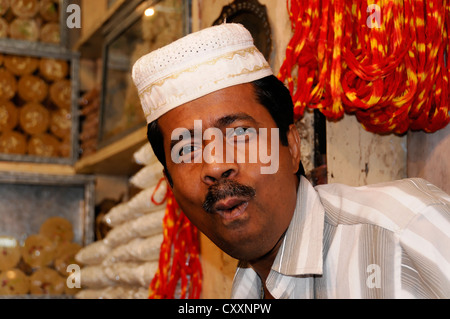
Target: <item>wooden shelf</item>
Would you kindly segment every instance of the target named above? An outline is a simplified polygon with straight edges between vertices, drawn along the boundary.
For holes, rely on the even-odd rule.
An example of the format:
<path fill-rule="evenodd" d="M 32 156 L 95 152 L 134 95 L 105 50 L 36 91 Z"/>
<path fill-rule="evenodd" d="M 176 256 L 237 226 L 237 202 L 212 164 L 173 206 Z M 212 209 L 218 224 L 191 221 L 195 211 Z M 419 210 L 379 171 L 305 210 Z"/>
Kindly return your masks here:
<path fill-rule="evenodd" d="M 42 163 L 16 162 L 12 162 L 0 161 L 0 171 L 5 171 L 19 173 L 37 173 L 41 174 L 44 173 L 50 175 L 75 175 L 75 168 L 69 165 L 65 165 Z"/>
<path fill-rule="evenodd" d="M 22 173 L 34 173 L 54 175 L 96 174 L 107 175 L 115 175 L 130 176 L 143 167 L 133 161 L 133 154 L 147 142 L 147 128 L 143 127 L 133 132 L 119 140 L 99 150 L 95 153 L 82 158 L 76 162 L 74 166 L 48 163 L 16 162 L 6 161 L 0 161 L 0 172 L 4 171 Z"/>
<path fill-rule="evenodd" d="M 133 153 L 147 142 L 147 128 L 143 127 L 112 143 L 99 149 L 96 153 L 83 157 L 75 163 L 74 169 L 77 174 L 124 175 L 129 176 L 135 173 L 141 166 L 137 164 L 133 161 Z M 72 49 L 76 51 L 80 52 L 81 58 L 88 59 L 101 59 L 106 39 L 111 32 L 117 27 L 117 23 L 125 20 L 131 13 L 143 11 L 144 6 L 148 6 L 148 2 L 141 0 L 116 0 L 113 5 L 102 14 L 99 19 L 92 23 L 75 44 Z M 158 0 L 152 1 L 157 2 Z"/>
<path fill-rule="evenodd" d="M 92 174 L 115 175 L 123 175 L 130 176 L 135 173 L 141 166 L 134 162 L 133 157 L 134 152 L 135 152 L 147 142 L 147 128 L 143 127 L 115 142 L 99 150 L 95 153 L 82 158 L 77 162 L 75 164 L 75 172 L 78 174 Z"/>

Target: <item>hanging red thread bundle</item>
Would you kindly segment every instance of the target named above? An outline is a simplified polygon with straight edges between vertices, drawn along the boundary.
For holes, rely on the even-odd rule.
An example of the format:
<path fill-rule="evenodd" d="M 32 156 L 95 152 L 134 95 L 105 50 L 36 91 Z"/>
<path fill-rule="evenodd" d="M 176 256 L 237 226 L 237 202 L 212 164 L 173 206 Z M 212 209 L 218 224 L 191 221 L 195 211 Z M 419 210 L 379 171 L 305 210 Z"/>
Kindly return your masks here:
<path fill-rule="evenodd" d="M 382 1 L 322 0 L 315 1 L 287 0 L 293 36 L 286 50 L 286 57 L 278 75 L 281 81 L 285 81 L 293 97 L 295 119 L 301 118 L 306 107 L 319 110 L 330 119 L 340 119 L 345 113 L 354 114 L 366 130 L 377 133 L 392 133 L 403 134 L 409 129 L 433 132 L 445 127 L 449 122 L 450 87 L 449 76 L 450 35 L 448 31 L 450 24 L 450 0 L 386 0 Z"/>
<path fill-rule="evenodd" d="M 167 203 L 165 215 L 163 219 L 163 241 L 161 245 L 159 263 L 159 267 L 149 287 L 149 299 L 173 299 L 177 298 L 184 299 L 199 299 L 201 291 L 202 270 L 199 255 L 199 245 L 197 228 L 189 221 L 179 207 L 168 185 L 166 195 Z"/>

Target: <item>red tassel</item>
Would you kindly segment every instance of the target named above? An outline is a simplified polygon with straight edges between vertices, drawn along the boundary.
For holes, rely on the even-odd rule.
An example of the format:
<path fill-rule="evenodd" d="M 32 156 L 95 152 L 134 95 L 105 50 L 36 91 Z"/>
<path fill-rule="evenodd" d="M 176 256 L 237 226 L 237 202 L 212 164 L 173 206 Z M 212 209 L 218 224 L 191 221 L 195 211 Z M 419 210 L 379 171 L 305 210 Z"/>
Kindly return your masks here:
<path fill-rule="evenodd" d="M 202 275 L 202 270 L 199 256 L 200 252 L 198 236 L 198 232 L 196 228 L 186 217 L 177 204 L 170 189 L 168 187 L 166 212 L 163 221 L 163 225 L 164 237 L 161 246 L 159 262 L 159 267 L 149 287 L 149 299 L 173 299 L 177 298 L 186 299 L 198 299 L 201 293 Z M 177 293 L 177 288 L 180 284 L 180 294 Z"/>

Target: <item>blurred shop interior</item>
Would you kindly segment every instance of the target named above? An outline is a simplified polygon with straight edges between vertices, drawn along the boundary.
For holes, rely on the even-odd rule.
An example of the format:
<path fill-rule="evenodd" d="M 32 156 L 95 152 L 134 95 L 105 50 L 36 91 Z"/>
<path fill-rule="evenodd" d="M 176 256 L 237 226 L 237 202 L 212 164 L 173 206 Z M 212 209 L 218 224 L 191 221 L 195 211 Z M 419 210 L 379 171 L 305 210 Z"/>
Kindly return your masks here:
<path fill-rule="evenodd" d="M 0 0 L 0 298 L 116 298 L 145 299 L 150 297 L 175 298 L 228 298 L 237 262 L 219 249 L 185 220 L 167 213 L 170 198 L 161 165 L 156 159 L 147 141 L 147 128 L 136 90 L 131 78 L 131 67 L 138 58 L 187 34 L 219 23 L 238 22 L 247 27 L 276 74 L 283 75 L 285 81 L 320 84 L 321 63 L 333 66 L 333 16 L 330 12 L 328 27 L 320 29 L 315 21 L 325 21 L 321 13 L 316 20 L 308 20 L 292 7 L 299 1 L 273 0 L 77 0 Z M 409 177 L 422 177 L 450 193 L 450 129 L 442 119 L 436 126 L 400 125 L 408 121 L 389 105 L 368 116 L 349 107 L 336 116 L 302 93 L 314 90 L 310 87 L 296 92 L 296 123 L 302 139 L 302 161 L 309 179 L 313 184 L 340 183 L 357 186 Z M 433 79 L 418 77 L 418 83 L 437 83 L 423 88 L 426 96 L 417 91 L 408 102 L 412 105 L 431 105 L 426 111 L 430 113 L 446 106 L 448 118 L 449 85 L 441 81 L 442 65 L 448 69 L 448 39 L 440 43 L 436 69 L 426 55 L 424 68 L 435 71 Z M 342 88 L 351 90 L 352 85 L 361 85 L 351 93 L 356 95 L 371 89 L 370 80 L 361 80 L 352 73 L 342 54 Z M 293 39 L 293 34 L 307 34 L 303 44 L 306 52 L 287 66 L 288 45 L 299 45 Z M 407 89 L 397 80 L 385 85 L 381 101 L 387 105 L 388 94 L 403 97 Z M 303 32 L 308 25 L 318 27 L 302 33 L 292 18 L 293 14 L 303 16 Z M 375 116 L 401 119 L 397 122 L 388 120 L 389 130 L 372 120 Z M 325 58 L 310 53 L 321 45 L 326 45 Z M 155 290 L 163 282 L 169 283 L 163 295 L 155 296 Z M 171 226 L 179 236 L 168 238 L 164 230 Z M 173 264 L 175 249 L 185 267 Z M 384 82 L 393 79 L 388 72 L 396 68 L 385 67 Z M 364 32 L 387 32 L 383 29 L 372 29 L 363 25 Z M 399 77 L 408 72 L 397 66 Z M 306 5 L 313 11 L 316 1 Z M 347 27 L 353 20 L 341 21 Z M 352 101 L 341 101 L 347 107 Z M 425 97 L 425 102 L 412 99 Z"/>

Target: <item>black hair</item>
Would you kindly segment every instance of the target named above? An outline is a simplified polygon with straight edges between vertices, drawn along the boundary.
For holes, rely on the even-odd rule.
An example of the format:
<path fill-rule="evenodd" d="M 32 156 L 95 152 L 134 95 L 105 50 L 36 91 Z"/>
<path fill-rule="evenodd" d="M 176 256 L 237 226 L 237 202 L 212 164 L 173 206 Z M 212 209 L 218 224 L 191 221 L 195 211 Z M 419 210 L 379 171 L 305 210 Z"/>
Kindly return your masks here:
<path fill-rule="evenodd" d="M 258 102 L 268 110 L 273 119 L 280 131 L 280 141 L 283 146 L 288 146 L 287 134 L 289 130 L 289 126 L 294 123 L 294 108 L 291 96 L 289 91 L 283 83 L 273 75 L 271 75 L 261 79 L 251 82 L 254 88 L 255 94 Z M 163 137 L 158 124 L 157 120 L 156 120 L 148 124 L 147 137 L 155 154 L 164 167 L 165 172 L 170 184 L 173 185 L 171 178 L 167 171 Z M 305 176 L 305 172 L 302 163 L 300 162 L 298 170 L 296 174 L 299 178 L 301 175 Z"/>

